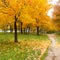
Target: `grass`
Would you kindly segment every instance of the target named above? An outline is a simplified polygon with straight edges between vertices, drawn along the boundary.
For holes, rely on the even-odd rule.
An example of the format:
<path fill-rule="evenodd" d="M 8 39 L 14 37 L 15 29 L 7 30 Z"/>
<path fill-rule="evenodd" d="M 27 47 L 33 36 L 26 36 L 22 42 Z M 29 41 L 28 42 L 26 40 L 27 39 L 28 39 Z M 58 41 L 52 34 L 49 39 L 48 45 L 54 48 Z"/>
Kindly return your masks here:
<path fill-rule="evenodd" d="M 57 38 L 60 43 L 60 34 Z"/>
<path fill-rule="evenodd" d="M 58 42 L 60 42 L 60 35 L 56 35 L 57 41 Z"/>
<path fill-rule="evenodd" d="M 45 35 L 38 36 L 36 35 L 28 34 L 30 35 L 26 34 L 18 34 L 18 38 L 19 42 L 21 40 L 48 40 L 48 37 Z M 12 33 L 0 33 L 0 38 L 1 36 L 0 41 L 7 40 L 5 41 L 9 40 L 8 41 L 12 40 L 13 42 L 14 38 L 14 34 Z"/>
<path fill-rule="evenodd" d="M 58 33 L 56 36 L 56 40 L 57 44 L 56 42 L 56 47 L 59 47 L 60 49 L 60 35 Z"/>
<path fill-rule="evenodd" d="M 47 55 L 48 55 L 48 51 L 49 47 L 48 46 L 44 54 L 42 55 L 41 60 L 44 60 Z"/>
<path fill-rule="evenodd" d="M 35 35 L 31 35 L 30 33 L 30 35 L 26 35 L 22 34 L 23 35 L 19 34 L 18 33 L 18 38 L 19 42 L 17 43 L 12 42 L 14 41 L 14 34 L 12 33 L 13 34 L 9 33 L 0 33 L 0 60 L 39 60 L 40 58 L 41 53 L 45 50 L 43 49 L 45 49 L 49 46 L 50 42 L 49 43 L 48 38 L 45 34 L 45 36 L 43 35 L 39 36 Z"/>
<path fill-rule="evenodd" d="M 32 48 L 27 46 L 26 44 L 26 46 L 19 44 L 21 43 L 18 44 L 14 43 L 10 43 L 8 44 L 1 44 L 0 47 L 1 51 L 0 49 L 0 60 L 10 60 L 8 59 L 13 60 L 34 60 L 34 58 L 38 58 L 38 57 L 41 53 L 41 51 L 40 50 L 36 50 L 36 51 L 32 49 Z"/>

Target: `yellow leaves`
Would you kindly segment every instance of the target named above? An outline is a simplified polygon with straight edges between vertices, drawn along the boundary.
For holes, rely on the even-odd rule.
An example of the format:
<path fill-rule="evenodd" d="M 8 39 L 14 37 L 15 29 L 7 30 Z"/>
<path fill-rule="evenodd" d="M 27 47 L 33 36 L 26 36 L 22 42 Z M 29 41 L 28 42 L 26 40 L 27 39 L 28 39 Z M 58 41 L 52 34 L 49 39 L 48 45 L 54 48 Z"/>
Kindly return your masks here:
<path fill-rule="evenodd" d="M 8 60 L 12 60 L 12 58 L 11 58 Z"/>
<path fill-rule="evenodd" d="M 6 0 L 6 2 L 10 2 L 12 0 Z"/>
<path fill-rule="evenodd" d="M 30 60 L 31 60 L 32 56 L 34 59 L 32 60 L 36 59 L 37 60 L 37 58 L 41 58 L 38 56 L 42 56 L 40 55 L 43 54 L 48 46 L 50 45 L 50 41 L 46 40 L 19 40 L 21 41 L 17 43 L 13 42 L 6 42 L 2 44 L 1 42 L 0 45 L 0 50 L 2 47 L 2 51 L 1 49 L 0 51 L 2 55 L 1 54 L 0 57 L 7 57 L 5 58 L 9 60 L 18 59 L 16 60 L 20 59 L 24 60 L 25 59 Z M 4 47 L 3 48 L 3 46 L 4 46 Z M 3 53 L 4 54 L 2 54 L 2 53 Z M 28 58 L 29 58 L 30 59 L 28 59 Z M 23 59 L 23 58 L 24 58 L 24 59 Z"/>
<path fill-rule="evenodd" d="M 9 3 L 8 7 L 4 8 L 6 7 L 0 7 L 0 12 L 4 12 L 4 13 L 8 14 L 8 19 L 7 17 L 9 23 L 11 20 L 11 22 L 15 19 L 13 18 L 16 14 L 17 16 L 17 17 L 22 23 L 23 21 L 23 25 L 26 26 L 31 23 L 34 27 L 34 24 L 36 26 L 40 26 L 40 28 L 42 24 L 45 25 L 45 24 L 48 25 L 46 24 L 47 20 L 46 21 L 47 13 L 46 12 L 48 11 L 50 6 L 49 5 L 47 1 L 48 0 L 6 0 L 7 3 Z M 1 0 L 0 0 L 1 4 L 0 2 L 0 5 L 5 6 L 3 2 L 2 4 Z M 38 20 L 38 24 L 36 21 L 36 17 Z M 20 12 L 20 13 L 19 14 L 19 12 Z M 19 15 L 21 16 L 18 16 Z M 11 17 L 10 18 L 10 16 L 11 16 Z M 45 15 L 46 15 L 46 16 L 45 16 Z"/>
<path fill-rule="evenodd" d="M 10 6 L 11 5 L 15 7 L 16 3 L 17 5 L 17 0 L 11 0 L 10 2 Z"/>
<path fill-rule="evenodd" d="M 51 42 L 46 40 L 47 41 L 41 40 L 42 41 L 37 41 L 29 40 L 31 41 L 27 40 L 25 41 L 20 41 L 20 44 L 23 44 L 27 49 L 29 47 L 33 49 L 33 50 L 37 50 L 40 49 L 41 50 L 41 54 L 43 54 L 47 48 L 49 45 L 50 47 Z"/>
<path fill-rule="evenodd" d="M 15 53 L 17 50 L 17 48 L 14 48 Z"/>
<path fill-rule="evenodd" d="M 13 9 L 9 8 L 7 10 L 8 15 L 12 16 L 15 15 L 15 11 L 14 13 Z"/>
<path fill-rule="evenodd" d="M 20 1 L 15 0 L 11 0 L 10 3 L 11 10 L 12 8 L 15 12 L 16 13 L 21 9 L 22 5 L 23 5 L 22 0 L 21 1 L 19 0 Z"/>
<path fill-rule="evenodd" d="M 3 2 L 2 4 L 1 0 L 0 1 L 0 7 L 3 6 Z"/>
<path fill-rule="evenodd" d="M 32 0 L 27 0 L 26 3 L 28 3 L 30 6 L 32 4 Z"/>
<path fill-rule="evenodd" d="M 59 47 L 60 49 L 60 42 L 57 42 L 55 46 L 58 48 Z"/>

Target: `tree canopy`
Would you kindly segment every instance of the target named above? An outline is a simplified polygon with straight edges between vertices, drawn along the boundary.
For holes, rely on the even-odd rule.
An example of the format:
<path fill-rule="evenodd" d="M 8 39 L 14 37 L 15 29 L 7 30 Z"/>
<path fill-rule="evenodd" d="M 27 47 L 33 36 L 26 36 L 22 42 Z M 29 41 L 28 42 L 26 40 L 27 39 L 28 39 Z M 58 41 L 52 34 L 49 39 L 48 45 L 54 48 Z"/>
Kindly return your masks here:
<path fill-rule="evenodd" d="M 51 7 L 49 6 L 51 6 L 48 2 L 48 0 L 0 0 L 0 20 L 1 24 L 0 22 L 0 27 L 2 30 L 4 26 L 4 29 L 7 29 L 8 26 L 12 26 L 12 29 L 16 28 L 15 29 L 15 35 L 17 35 L 17 30 L 18 26 L 21 27 L 21 33 L 23 28 L 24 28 L 24 29 L 28 27 L 33 29 L 37 29 L 37 34 L 39 34 L 39 29 L 50 30 L 54 29 L 50 26 L 53 26 L 52 22 L 50 18 L 47 14 L 49 10 Z"/>

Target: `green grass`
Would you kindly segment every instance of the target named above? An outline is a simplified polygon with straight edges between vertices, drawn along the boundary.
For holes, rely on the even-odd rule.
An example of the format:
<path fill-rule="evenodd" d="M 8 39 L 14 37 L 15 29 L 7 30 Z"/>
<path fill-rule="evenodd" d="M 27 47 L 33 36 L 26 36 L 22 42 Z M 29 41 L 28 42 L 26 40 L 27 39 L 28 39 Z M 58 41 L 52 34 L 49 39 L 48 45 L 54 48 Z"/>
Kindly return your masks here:
<path fill-rule="evenodd" d="M 57 37 L 57 41 L 60 42 L 60 35 L 55 36 Z"/>
<path fill-rule="evenodd" d="M 19 42 L 21 40 L 48 40 L 48 37 L 45 35 L 40 35 L 40 36 L 29 34 L 30 35 L 26 34 L 18 34 L 18 38 Z M 10 40 L 14 41 L 14 33 L 0 33 L 0 38 L 1 36 L 0 41 L 1 43 L 3 40 L 6 41 L 12 41 Z"/>
<path fill-rule="evenodd" d="M 48 46 L 44 54 L 42 55 L 41 60 L 44 60 L 47 55 L 48 55 L 48 51 L 49 47 Z"/>
<path fill-rule="evenodd" d="M 40 56 L 41 52 L 40 49 L 34 50 L 32 45 L 32 47 L 27 44 L 26 41 L 29 40 L 37 40 L 35 41 L 40 40 L 41 43 L 41 40 L 48 40 L 48 38 L 45 34 L 45 36 L 43 35 L 39 36 L 35 35 L 31 35 L 30 33 L 30 35 L 18 34 L 18 39 L 20 42 L 19 43 L 15 43 L 13 42 L 14 40 L 14 34 L 12 33 L 0 33 L 0 60 L 38 60 L 36 59 Z M 23 41 L 25 42 L 22 42 Z M 31 44 L 30 43 L 30 45 L 31 45 Z"/>
<path fill-rule="evenodd" d="M 10 43 L 6 44 L 0 44 L 0 60 L 10 60 L 8 59 L 15 60 L 34 60 L 34 58 L 38 58 L 38 57 L 41 53 L 41 51 L 39 50 L 34 51 L 36 50 L 34 50 L 30 47 L 27 48 L 27 46 L 26 48 L 27 44 L 26 46 L 22 45 L 19 43 L 20 44 L 13 43 Z M 36 53 L 38 54 L 35 54 Z"/>

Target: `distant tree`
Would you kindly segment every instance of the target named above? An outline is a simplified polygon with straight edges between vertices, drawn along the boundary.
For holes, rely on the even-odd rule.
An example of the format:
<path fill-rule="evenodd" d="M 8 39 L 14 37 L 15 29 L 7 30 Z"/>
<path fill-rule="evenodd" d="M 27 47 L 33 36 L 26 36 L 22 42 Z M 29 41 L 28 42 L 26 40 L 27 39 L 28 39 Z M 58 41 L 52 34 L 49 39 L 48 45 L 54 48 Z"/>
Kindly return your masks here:
<path fill-rule="evenodd" d="M 57 31 L 60 31 L 60 0 L 59 0 L 56 5 L 54 5 L 53 17 L 53 21 L 56 27 L 57 27 Z"/>

